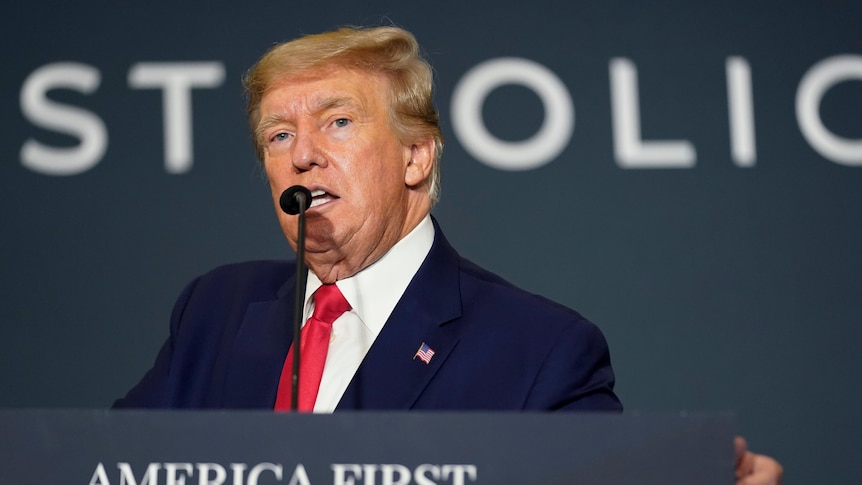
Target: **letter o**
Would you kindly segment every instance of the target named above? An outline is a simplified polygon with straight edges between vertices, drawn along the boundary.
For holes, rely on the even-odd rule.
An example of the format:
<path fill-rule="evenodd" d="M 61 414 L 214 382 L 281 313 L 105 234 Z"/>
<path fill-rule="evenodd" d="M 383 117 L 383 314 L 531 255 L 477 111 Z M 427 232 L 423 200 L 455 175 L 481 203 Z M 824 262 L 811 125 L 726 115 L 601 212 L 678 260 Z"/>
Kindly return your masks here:
<path fill-rule="evenodd" d="M 822 60 L 807 71 L 800 82 L 796 97 L 796 115 L 801 132 L 809 144 L 821 155 L 837 163 L 852 166 L 862 166 L 862 140 L 851 140 L 836 135 L 827 129 L 820 118 L 819 109 L 824 94 L 834 85 L 844 81 L 853 80 L 862 81 L 862 55 L 839 55 Z"/>
<path fill-rule="evenodd" d="M 565 149 L 573 133 L 575 116 L 572 98 L 562 81 L 551 70 L 536 62 L 521 58 L 505 57 L 485 61 L 473 67 L 463 76 L 454 89 L 451 106 L 453 128 L 457 137 L 468 152 L 478 160 L 492 167 L 503 170 L 516 171 L 535 169 L 550 162 Z M 545 114 L 541 128 L 530 139 L 514 142 L 500 140 L 487 130 L 482 119 L 482 107 L 488 94 L 496 88 L 507 84 L 522 85 L 534 91 L 542 101 Z"/>

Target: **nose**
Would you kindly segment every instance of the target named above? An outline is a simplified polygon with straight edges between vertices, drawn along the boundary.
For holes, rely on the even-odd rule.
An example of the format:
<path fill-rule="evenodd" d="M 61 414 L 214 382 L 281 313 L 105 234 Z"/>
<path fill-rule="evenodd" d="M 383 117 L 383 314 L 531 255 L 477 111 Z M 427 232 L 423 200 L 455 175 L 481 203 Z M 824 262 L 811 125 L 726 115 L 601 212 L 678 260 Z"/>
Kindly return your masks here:
<path fill-rule="evenodd" d="M 305 131 L 307 132 L 297 132 L 293 147 L 291 163 L 299 173 L 310 170 L 313 166 L 326 167 L 326 160 L 320 148 L 320 145 L 314 133 Z"/>

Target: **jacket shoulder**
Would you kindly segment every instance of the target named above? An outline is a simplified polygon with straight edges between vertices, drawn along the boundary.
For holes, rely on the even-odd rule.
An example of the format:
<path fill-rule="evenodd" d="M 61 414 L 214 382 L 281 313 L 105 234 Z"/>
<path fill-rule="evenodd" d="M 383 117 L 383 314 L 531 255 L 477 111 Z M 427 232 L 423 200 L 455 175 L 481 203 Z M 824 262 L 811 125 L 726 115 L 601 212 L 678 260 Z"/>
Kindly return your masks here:
<path fill-rule="evenodd" d="M 495 306 L 513 314 L 530 313 L 530 321 L 560 322 L 573 321 L 590 326 L 594 325 L 575 310 L 545 297 L 528 291 L 516 286 L 502 277 L 483 268 L 468 260 L 461 258 L 462 284 L 462 291 L 465 295 L 465 300 L 476 299 L 482 301 L 493 300 Z"/>
<path fill-rule="evenodd" d="M 229 293 L 233 295 L 258 295 L 262 298 L 267 299 L 275 298 L 283 286 L 294 274 L 296 265 L 294 261 L 271 260 L 259 260 L 227 264 L 217 267 L 201 275 L 190 284 L 196 292 L 213 293 Z"/>

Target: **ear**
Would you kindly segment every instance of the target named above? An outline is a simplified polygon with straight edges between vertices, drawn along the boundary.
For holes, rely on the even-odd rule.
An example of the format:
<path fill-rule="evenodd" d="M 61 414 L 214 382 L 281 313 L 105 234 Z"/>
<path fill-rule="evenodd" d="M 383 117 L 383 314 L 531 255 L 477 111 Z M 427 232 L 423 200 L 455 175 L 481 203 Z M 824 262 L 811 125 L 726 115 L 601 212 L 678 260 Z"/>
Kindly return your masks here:
<path fill-rule="evenodd" d="M 405 169 L 405 184 L 411 188 L 419 186 L 429 177 L 435 162 L 435 153 L 436 149 L 433 137 L 430 137 L 426 139 L 404 148 L 409 148 L 409 157 Z"/>

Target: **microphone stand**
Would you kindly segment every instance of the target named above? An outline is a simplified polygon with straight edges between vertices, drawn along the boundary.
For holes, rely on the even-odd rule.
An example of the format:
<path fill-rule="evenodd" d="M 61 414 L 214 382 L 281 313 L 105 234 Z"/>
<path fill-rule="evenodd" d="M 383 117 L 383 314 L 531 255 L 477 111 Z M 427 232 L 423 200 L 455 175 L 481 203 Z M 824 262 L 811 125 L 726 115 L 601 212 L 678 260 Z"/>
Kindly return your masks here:
<path fill-rule="evenodd" d="M 291 395 L 290 410 L 296 412 L 298 408 L 298 396 L 301 338 L 301 330 L 303 317 L 307 275 L 307 270 L 304 259 L 305 249 L 305 236 L 306 220 L 305 211 L 310 207 L 312 199 L 311 193 L 307 188 L 300 185 L 295 185 L 285 190 L 280 196 L 279 205 L 284 212 L 290 215 L 298 215 L 298 235 L 296 255 L 296 273 L 295 306 L 293 332 L 293 353 L 291 383 Z"/>
<path fill-rule="evenodd" d="M 307 205 L 306 194 L 300 191 L 293 195 L 299 203 L 296 273 L 295 310 L 294 315 L 293 338 L 293 355 L 291 385 L 291 411 L 296 413 L 298 406 L 299 369 L 300 365 L 301 330 L 304 308 L 307 274 L 306 266 L 304 261 L 305 245 L 305 233 L 306 219 L 305 212 Z"/>

